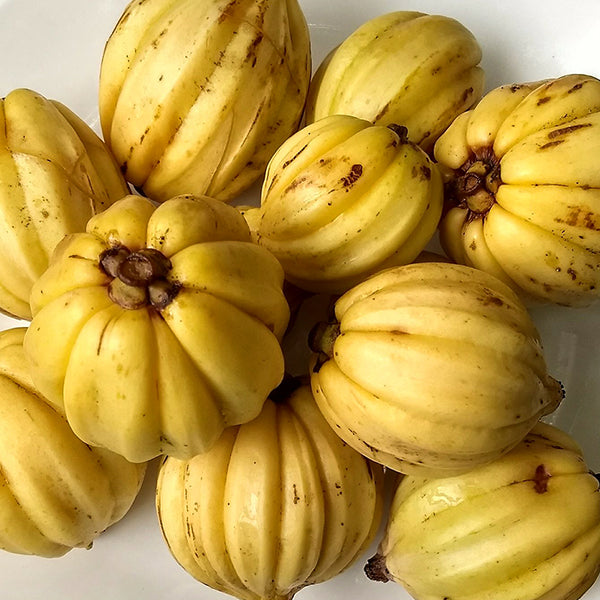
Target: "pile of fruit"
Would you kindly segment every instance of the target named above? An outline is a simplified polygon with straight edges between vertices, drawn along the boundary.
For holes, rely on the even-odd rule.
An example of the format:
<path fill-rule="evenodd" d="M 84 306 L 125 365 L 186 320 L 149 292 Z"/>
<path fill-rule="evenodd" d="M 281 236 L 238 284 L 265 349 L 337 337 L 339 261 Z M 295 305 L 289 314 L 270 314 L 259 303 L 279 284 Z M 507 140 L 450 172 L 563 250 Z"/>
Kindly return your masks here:
<path fill-rule="evenodd" d="M 31 89 L 17 88 L 0 101 L 0 310 L 28 324 L 0 332 L 0 549 L 51 558 L 91 545 L 98 536 L 127 515 L 138 494 L 150 462 L 157 460 L 156 515 L 165 543 L 176 562 L 198 582 L 242 600 L 289 600 L 304 587 L 332 579 L 361 560 L 369 580 L 397 582 L 417 600 L 577 600 L 600 573 L 600 488 L 574 438 L 543 420 L 570 398 L 550 370 L 529 308 L 541 303 L 583 309 L 596 303 L 600 294 L 600 80 L 577 73 L 535 82 L 509 82 L 486 93 L 479 43 L 460 22 L 444 16 L 397 10 L 371 19 L 350 35 L 313 71 L 309 30 L 298 0 L 135 0 L 126 7 L 103 51 L 99 83 L 100 137 L 68 107 Z M 307 358 L 291 368 L 289 333 L 300 328 Z M 262 187 L 256 205 L 242 204 L 242 194 L 258 183 Z M 326 304 L 320 318 L 305 307 L 316 299 Z M 379 548 L 371 558 L 363 555 L 374 541 Z M 444 254 L 430 251 L 437 235 Z"/>

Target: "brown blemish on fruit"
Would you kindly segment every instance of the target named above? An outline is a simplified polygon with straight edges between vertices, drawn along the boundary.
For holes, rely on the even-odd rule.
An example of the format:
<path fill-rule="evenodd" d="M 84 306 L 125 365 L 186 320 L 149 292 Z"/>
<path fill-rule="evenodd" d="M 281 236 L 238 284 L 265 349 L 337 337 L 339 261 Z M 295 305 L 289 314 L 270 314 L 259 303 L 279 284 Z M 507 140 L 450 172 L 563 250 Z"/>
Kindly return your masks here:
<path fill-rule="evenodd" d="M 537 466 L 533 480 L 534 484 L 534 488 L 537 493 L 541 494 L 547 492 L 548 488 L 548 482 L 551 476 L 543 464 Z"/>
<path fill-rule="evenodd" d="M 306 144 L 291 158 L 287 160 L 282 164 L 281 168 L 284 169 L 290 164 L 305 150 L 308 145 L 309 144 Z"/>
<path fill-rule="evenodd" d="M 565 140 L 554 140 L 556 141 L 549 142 L 540 146 L 538 150 L 543 150 L 560 145 Z"/>
<path fill-rule="evenodd" d="M 350 171 L 348 175 L 344 177 L 342 177 L 340 181 L 345 188 L 352 186 L 363 174 L 363 166 L 360 164 L 353 164 Z"/>
<path fill-rule="evenodd" d="M 425 165 L 422 165 L 419 167 L 414 166 L 412 170 L 412 177 L 417 178 L 423 181 L 429 181 L 431 178 L 431 169 Z"/>
<path fill-rule="evenodd" d="M 571 88 L 569 89 L 567 93 L 569 94 L 582 88 L 584 84 L 584 82 L 581 82 L 576 84 Z"/>
<path fill-rule="evenodd" d="M 600 216 L 589 210 L 587 210 L 580 206 L 569 206 L 569 214 L 563 219 L 559 217 L 555 218 L 555 222 L 576 227 L 583 227 L 590 230 L 599 231 L 600 229 Z"/>
<path fill-rule="evenodd" d="M 581 124 L 573 125 L 560 128 L 549 132 L 548 137 L 549 139 L 553 139 L 560 136 L 567 135 L 581 129 L 586 128 L 591 126 L 591 123 L 583 123 Z"/>

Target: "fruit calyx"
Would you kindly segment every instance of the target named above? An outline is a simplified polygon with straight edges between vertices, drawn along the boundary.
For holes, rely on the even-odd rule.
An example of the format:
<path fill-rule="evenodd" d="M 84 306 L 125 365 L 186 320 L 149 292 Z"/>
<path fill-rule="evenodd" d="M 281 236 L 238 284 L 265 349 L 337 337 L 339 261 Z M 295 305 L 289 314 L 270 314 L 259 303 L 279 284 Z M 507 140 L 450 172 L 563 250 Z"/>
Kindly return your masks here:
<path fill-rule="evenodd" d="M 469 209 L 472 217 L 485 216 L 489 211 L 495 202 L 495 196 L 501 184 L 500 171 L 500 163 L 491 150 L 487 150 L 479 153 L 461 167 L 454 181 L 452 195 L 456 204 Z"/>
<path fill-rule="evenodd" d="M 151 305 L 158 310 L 164 309 L 176 296 L 180 288 L 179 283 L 168 281 L 167 276 L 171 268 L 171 261 L 157 250 L 152 248 L 146 248 L 136 251 L 132 251 L 124 245 L 115 245 L 103 251 L 99 258 L 100 268 L 109 276 L 113 278 L 108 287 L 109 297 L 116 303 L 123 308 L 132 310 Z"/>
<path fill-rule="evenodd" d="M 385 583 L 391 580 L 391 576 L 385 564 L 385 557 L 379 553 L 368 559 L 364 568 L 365 575 L 371 580 Z"/>
<path fill-rule="evenodd" d="M 326 362 L 333 357 L 334 351 L 334 345 L 335 341 L 340 334 L 340 323 L 337 321 L 326 322 L 317 322 L 310 331 L 308 338 L 308 345 L 311 351 L 316 354 L 316 360 L 313 369 L 314 372 L 318 372 L 321 366 Z"/>

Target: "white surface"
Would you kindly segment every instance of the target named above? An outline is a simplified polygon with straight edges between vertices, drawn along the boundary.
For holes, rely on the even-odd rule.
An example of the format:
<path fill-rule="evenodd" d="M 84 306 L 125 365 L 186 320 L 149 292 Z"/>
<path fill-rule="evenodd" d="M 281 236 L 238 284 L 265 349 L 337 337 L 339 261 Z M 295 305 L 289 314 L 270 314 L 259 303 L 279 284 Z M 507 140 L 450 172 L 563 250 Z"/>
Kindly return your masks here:
<path fill-rule="evenodd" d="M 326 53 L 368 18 L 391 10 L 408 9 L 456 17 L 475 34 L 483 49 L 483 64 L 487 77 L 487 90 L 500 84 L 545 78 L 576 72 L 600 76 L 600 38 L 596 29 L 600 19 L 600 1 L 580 0 L 570 3 L 554 0 L 506 0 L 494 3 L 476 0 L 300 0 L 312 32 L 314 66 L 318 65 Z M 204 600 L 228 598 L 196 582 L 173 561 L 161 538 L 154 510 L 154 486 L 156 469 L 153 464 L 137 502 L 126 517 L 97 540 L 91 550 L 73 550 L 61 559 L 44 559 L 0 553 L 0 598 L 8 600 Z M 0 0 L 0 97 L 17 87 L 29 87 L 47 96 L 62 101 L 99 131 L 96 99 L 98 74 L 103 46 L 126 4 L 126 0 Z M 584 449 L 589 466 L 600 470 L 599 426 L 600 422 L 600 378 L 598 341 L 600 330 L 600 309 L 574 310 L 546 308 L 534 310 L 533 316 L 541 332 L 551 373 L 565 383 L 567 398 L 554 417 L 554 422 L 575 437 Z M 398 585 L 369 582 L 362 573 L 363 559 L 355 567 L 332 581 L 298 592 L 298 600 L 364 598 L 372 600 L 404 600 L 410 598 Z M 600 581 L 584 595 L 585 600 L 600 600 Z M 0 328 L 21 324 L 0 316 Z"/>

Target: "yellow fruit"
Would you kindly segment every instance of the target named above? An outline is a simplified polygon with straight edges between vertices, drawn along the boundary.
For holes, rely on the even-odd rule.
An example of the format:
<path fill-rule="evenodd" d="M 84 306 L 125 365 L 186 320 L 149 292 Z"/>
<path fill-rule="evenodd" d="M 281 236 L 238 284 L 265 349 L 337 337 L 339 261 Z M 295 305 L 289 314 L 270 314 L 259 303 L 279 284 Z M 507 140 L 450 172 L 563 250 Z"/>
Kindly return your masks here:
<path fill-rule="evenodd" d="M 292 598 L 297 591 L 309 585 L 331 579 L 356 561 L 373 539 L 380 521 L 382 502 L 382 470 L 341 441 L 323 418 L 313 400 L 309 386 L 302 385 L 293 391 L 277 390 L 279 397 L 267 400 L 260 415 L 253 421 L 227 430 L 209 452 L 185 462 L 168 456 L 160 467 L 157 490 L 157 510 L 164 537 L 173 556 L 189 574 L 210 587 L 244 600 L 280 600 Z"/>
<path fill-rule="evenodd" d="M 600 291 L 600 177 L 595 158 L 600 150 L 600 80 L 590 76 L 574 74 L 540 82 L 502 86 L 488 93 L 474 109 L 459 116 L 435 144 L 434 155 L 446 177 L 446 212 L 440 224 L 440 240 L 445 250 L 455 261 L 493 273 L 514 289 L 529 303 L 547 302 L 571 306 L 585 306 L 597 301 Z"/>
<path fill-rule="evenodd" d="M 351 116 L 333 115 L 308 125 L 287 140 L 278 150 L 269 163 L 261 194 L 260 215 L 252 215 L 258 243 L 267 248 L 279 259 L 289 280 L 299 287 L 314 292 L 341 293 L 373 272 L 387 266 L 410 263 L 421 252 L 435 232 L 440 218 L 443 199 L 442 181 L 436 166 L 420 148 L 406 139 L 406 131 L 403 127 L 373 125 L 367 121 Z"/>
<path fill-rule="evenodd" d="M 128 189 L 115 161 L 104 144 L 87 124 L 65 106 L 30 89 L 14 89 L 0 101 L 0 311 L 22 319 L 30 320 L 29 297 L 32 285 L 46 268 L 54 248 L 64 235 L 84 230 L 87 220 L 127 193 Z"/>
<path fill-rule="evenodd" d="M 428 479 L 410 476 L 403 479 L 396 490 L 384 536 L 378 553 L 367 564 L 366 571 L 373 579 L 398 581 L 416 600 L 578 600 L 594 582 L 600 568 L 600 493 L 597 479 L 590 473 L 579 448 L 571 437 L 554 427 L 540 422 L 516 448 L 498 460 L 460 476 L 438 479 Z"/>
<path fill-rule="evenodd" d="M 75 548 L 88 548 L 102 532 L 125 516 L 138 494 L 146 469 L 145 464 L 133 464 L 106 450 L 90 447 L 75 436 L 63 415 L 43 398 L 31 380 L 22 346 L 25 329 L 19 327 L 0 332 L 0 548 L 9 552 L 50 557 L 60 556 Z"/>
<path fill-rule="evenodd" d="M 210 0 L 199 2 L 195 0 L 134 0 L 128 4 L 106 44 L 101 65 L 99 91 L 100 120 L 104 136 L 129 182 L 144 190 L 145 195 L 159 202 L 180 194 L 203 194 L 229 201 L 247 188 L 262 175 L 272 153 L 297 128 L 305 102 L 311 70 L 309 31 L 297 0 Z"/>
<path fill-rule="evenodd" d="M 247 225 L 238 209 L 207 197 L 177 196 L 156 207 L 144 197 L 129 195 L 89 221 L 86 232 L 68 237 L 59 245 L 50 266 L 35 285 L 32 294 L 33 320 L 25 339 L 25 349 L 31 363 L 33 380 L 50 401 L 63 409 L 75 433 L 89 444 L 105 447 L 138 463 L 165 452 L 184 459 L 207 449 L 227 426 L 251 420 L 258 414 L 269 392 L 278 385 L 283 375 L 283 358 L 279 342 L 289 320 L 289 308 L 282 291 L 283 271 L 273 255 L 252 242 Z"/>
<path fill-rule="evenodd" d="M 316 401 L 330 424 L 345 441 L 366 456 L 399 472 L 438 477 L 463 472 L 490 461 L 505 453 L 521 441 L 542 416 L 554 410 L 562 399 L 562 386 L 548 374 L 538 334 L 528 312 L 511 289 L 489 274 L 472 268 L 445 262 L 423 262 L 384 270 L 346 292 L 335 304 L 335 320 L 313 328 L 311 343 L 313 350 L 311 379 Z"/>
<path fill-rule="evenodd" d="M 457 115 L 468 109 L 482 97 L 484 86 L 484 72 L 480 66 L 481 48 L 471 32 L 457 21 L 448 17 L 411 11 L 396 11 L 378 16 L 364 23 L 329 54 L 319 67 L 310 85 L 307 103 L 307 123 L 334 114 L 352 115 L 382 125 L 395 123 L 407 127 L 410 141 L 415 142 L 429 152 L 437 138 L 450 124 Z"/>

